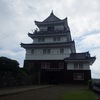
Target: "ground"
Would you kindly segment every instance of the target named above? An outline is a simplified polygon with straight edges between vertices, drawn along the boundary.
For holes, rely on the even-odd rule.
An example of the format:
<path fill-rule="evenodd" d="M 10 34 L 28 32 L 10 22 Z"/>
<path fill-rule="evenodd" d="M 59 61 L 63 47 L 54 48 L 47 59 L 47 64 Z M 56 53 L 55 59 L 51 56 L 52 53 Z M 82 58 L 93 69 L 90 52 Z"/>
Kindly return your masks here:
<path fill-rule="evenodd" d="M 21 93 L 12 94 L 10 95 L 2 96 L 1 95 L 0 100 L 60 100 L 61 95 L 62 95 L 67 92 L 72 91 L 86 89 L 88 89 L 88 87 L 83 85 L 56 85 L 58 86 L 54 86 L 38 89 L 25 91 Z"/>

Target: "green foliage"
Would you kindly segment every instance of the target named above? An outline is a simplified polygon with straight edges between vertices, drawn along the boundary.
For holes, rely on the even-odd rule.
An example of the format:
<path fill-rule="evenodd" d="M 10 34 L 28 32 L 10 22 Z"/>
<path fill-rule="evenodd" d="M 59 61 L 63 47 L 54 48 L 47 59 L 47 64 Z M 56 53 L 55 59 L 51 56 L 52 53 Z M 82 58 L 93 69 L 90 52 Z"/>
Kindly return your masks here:
<path fill-rule="evenodd" d="M 19 67 L 19 63 L 15 60 L 10 59 L 6 57 L 0 57 L 0 87 L 11 86 L 15 86 L 16 84 L 17 76 L 19 72 L 20 68 Z"/>
<path fill-rule="evenodd" d="M 19 67 L 19 63 L 15 60 L 10 59 L 6 57 L 0 57 L 0 87 L 5 87 L 16 86 L 29 84 L 33 84 L 34 83 L 34 79 L 35 75 L 34 77 L 35 73 L 34 75 L 35 70 L 33 66 L 32 66 L 25 68 L 21 68 Z"/>
<path fill-rule="evenodd" d="M 89 89 L 92 89 L 92 82 L 93 84 L 92 80 L 88 80 L 88 83 Z"/>
<path fill-rule="evenodd" d="M 18 70 L 19 66 L 19 63 L 15 60 L 10 59 L 6 57 L 0 57 L 0 71 L 14 71 Z"/>
<path fill-rule="evenodd" d="M 61 98 L 61 100 L 95 100 L 95 95 L 92 91 L 86 90 L 80 90 L 82 91 L 77 91 L 71 92 L 64 94 Z"/>

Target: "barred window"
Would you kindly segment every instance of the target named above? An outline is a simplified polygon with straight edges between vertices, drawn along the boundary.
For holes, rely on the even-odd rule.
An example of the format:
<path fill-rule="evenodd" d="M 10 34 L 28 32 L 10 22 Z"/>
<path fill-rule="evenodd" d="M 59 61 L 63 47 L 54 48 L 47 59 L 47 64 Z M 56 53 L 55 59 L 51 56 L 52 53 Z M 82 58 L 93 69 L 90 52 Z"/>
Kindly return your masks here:
<path fill-rule="evenodd" d="M 47 54 L 50 54 L 50 49 L 47 49 Z"/>
<path fill-rule="evenodd" d="M 51 53 L 51 49 L 43 49 L 43 54 L 50 54 Z"/>
<path fill-rule="evenodd" d="M 84 80 L 84 73 L 74 73 L 73 75 L 73 79 L 76 80 Z"/>
<path fill-rule="evenodd" d="M 59 69 L 64 69 L 64 64 L 65 63 L 61 62 L 59 64 Z"/>
<path fill-rule="evenodd" d="M 56 41 L 56 37 L 55 38 L 54 36 L 53 41 Z"/>
<path fill-rule="evenodd" d="M 46 54 L 46 49 L 43 49 L 43 54 Z"/>
<path fill-rule="evenodd" d="M 61 54 L 64 53 L 64 49 L 60 49 L 60 52 Z"/>
<path fill-rule="evenodd" d="M 32 49 L 31 52 L 31 54 L 34 54 L 34 49 Z"/>
<path fill-rule="evenodd" d="M 83 69 L 83 63 L 79 63 L 79 69 Z"/>
<path fill-rule="evenodd" d="M 50 67 L 50 63 L 46 62 L 42 62 L 44 63 L 41 63 L 41 69 L 49 69 Z"/>
<path fill-rule="evenodd" d="M 59 41 L 60 41 L 60 37 L 57 37 L 56 40 Z"/>
<path fill-rule="evenodd" d="M 83 69 L 83 63 L 81 61 L 80 63 L 76 62 L 75 64 L 74 62 L 74 69 Z"/>
<path fill-rule="evenodd" d="M 38 38 L 38 42 L 45 42 L 45 38 Z"/>
<path fill-rule="evenodd" d="M 78 63 L 74 63 L 74 69 L 78 69 Z"/>
<path fill-rule="evenodd" d="M 48 31 L 54 31 L 54 27 L 48 27 Z"/>

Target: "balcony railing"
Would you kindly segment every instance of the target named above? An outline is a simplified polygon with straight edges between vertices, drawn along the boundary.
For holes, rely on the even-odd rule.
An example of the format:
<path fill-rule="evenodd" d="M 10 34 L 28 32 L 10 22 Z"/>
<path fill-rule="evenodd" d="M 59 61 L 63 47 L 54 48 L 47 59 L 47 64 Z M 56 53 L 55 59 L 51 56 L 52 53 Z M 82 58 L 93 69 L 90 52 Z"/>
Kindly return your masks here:
<path fill-rule="evenodd" d="M 58 33 L 56 34 L 61 33 L 67 33 L 71 31 L 69 30 L 59 30 L 47 31 L 38 31 L 36 30 L 32 33 L 36 35 L 41 34 L 51 34 Z"/>

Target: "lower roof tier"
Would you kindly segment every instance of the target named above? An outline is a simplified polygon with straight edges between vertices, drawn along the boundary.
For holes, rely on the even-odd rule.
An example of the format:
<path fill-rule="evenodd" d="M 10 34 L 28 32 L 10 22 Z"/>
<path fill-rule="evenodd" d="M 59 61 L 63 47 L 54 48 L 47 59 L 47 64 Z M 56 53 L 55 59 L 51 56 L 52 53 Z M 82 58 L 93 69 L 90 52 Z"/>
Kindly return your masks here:
<path fill-rule="evenodd" d="M 79 61 L 82 62 L 80 61 L 85 62 L 83 61 L 87 62 L 86 61 L 90 63 L 90 65 L 92 65 L 96 59 L 95 55 L 94 57 L 91 57 L 89 52 L 85 52 L 83 53 L 71 53 L 70 56 L 65 58 L 64 60 L 67 62 L 75 62 Z"/>
<path fill-rule="evenodd" d="M 72 42 L 64 42 L 60 43 L 62 42 L 58 43 L 42 43 L 34 44 L 36 43 L 27 44 L 21 43 L 21 47 L 26 48 L 24 49 L 31 48 L 42 48 L 40 47 L 46 48 L 59 47 L 59 48 L 62 47 L 70 47 L 72 52 L 76 52 L 75 45 L 74 41 L 70 41 Z"/>

